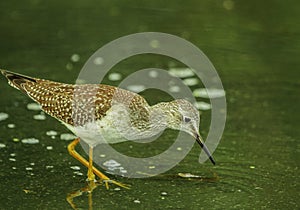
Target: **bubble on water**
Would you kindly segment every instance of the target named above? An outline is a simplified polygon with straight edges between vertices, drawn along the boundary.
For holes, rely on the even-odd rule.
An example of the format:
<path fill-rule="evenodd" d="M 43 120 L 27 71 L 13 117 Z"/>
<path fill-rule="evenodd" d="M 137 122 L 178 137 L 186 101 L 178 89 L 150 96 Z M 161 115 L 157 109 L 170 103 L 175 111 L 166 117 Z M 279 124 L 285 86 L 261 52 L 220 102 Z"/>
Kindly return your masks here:
<path fill-rule="evenodd" d="M 0 121 L 6 120 L 9 116 L 7 113 L 0 112 Z"/>
<path fill-rule="evenodd" d="M 210 89 L 202 88 L 198 88 L 193 91 L 193 95 L 196 97 L 209 98 L 215 98 L 224 97 L 225 95 L 225 91 L 222 89 L 213 89 L 215 88 Z"/>
<path fill-rule="evenodd" d="M 73 54 L 70 59 L 71 59 L 72 62 L 78 62 L 80 59 L 80 55 L 76 54 Z"/>
<path fill-rule="evenodd" d="M 127 88 L 128 90 L 133 92 L 138 93 L 146 89 L 147 88 L 143 85 L 131 85 L 127 86 Z"/>
<path fill-rule="evenodd" d="M 63 140 L 70 141 L 68 140 L 73 140 L 77 138 L 75 135 L 68 133 L 64 133 L 60 135 L 60 139 Z"/>
<path fill-rule="evenodd" d="M 73 173 L 79 176 L 83 176 L 83 173 L 82 173 L 78 171 L 74 171 Z"/>
<path fill-rule="evenodd" d="M 0 148 L 5 148 L 7 146 L 5 144 L 1 143 L 0 144 Z"/>
<path fill-rule="evenodd" d="M 39 104 L 35 103 L 29 103 L 28 105 L 27 103 L 27 108 L 28 110 L 37 111 L 41 110 L 41 106 Z"/>
<path fill-rule="evenodd" d="M 9 158 L 9 161 L 15 162 L 17 160 L 14 158 Z"/>
<path fill-rule="evenodd" d="M 120 73 L 111 73 L 110 75 L 109 73 L 108 79 L 111 81 L 116 81 L 121 80 L 122 76 Z"/>
<path fill-rule="evenodd" d="M 194 73 L 192 69 L 190 68 L 170 68 L 168 72 L 169 72 L 169 74 L 176 77 L 183 78 L 194 76 Z"/>
<path fill-rule="evenodd" d="M 79 171 L 77 170 L 80 170 L 80 167 L 78 166 L 70 166 L 71 169 Z"/>
<path fill-rule="evenodd" d="M 10 128 L 15 128 L 16 127 L 15 124 L 8 124 L 7 127 Z"/>
<path fill-rule="evenodd" d="M 158 72 L 154 70 L 150 70 L 152 71 L 149 71 L 149 77 L 153 78 L 157 78 L 158 76 Z"/>
<path fill-rule="evenodd" d="M 15 157 L 17 155 L 15 153 L 11 153 L 10 155 L 11 157 Z"/>
<path fill-rule="evenodd" d="M 57 132 L 53 130 L 50 130 L 46 132 L 46 135 L 49 136 L 56 136 L 58 133 Z"/>
<path fill-rule="evenodd" d="M 33 169 L 32 167 L 26 167 L 25 170 L 30 171 L 34 170 Z"/>
<path fill-rule="evenodd" d="M 212 108 L 211 104 L 204 102 L 195 102 L 194 105 L 197 109 L 205 111 L 206 110 L 210 110 Z"/>
<path fill-rule="evenodd" d="M 196 78 L 187 78 L 183 80 L 183 83 L 188 86 L 193 86 L 199 84 L 199 80 Z"/>
<path fill-rule="evenodd" d="M 51 165 L 46 165 L 46 169 L 51 169 L 55 167 Z"/>
<path fill-rule="evenodd" d="M 46 149 L 49 150 L 53 150 L 53 146 L 47 146 Z"/>
<path fill-rule="evenodd" d="M 68 70 L 72 70 L 73 68 L 73 64 L 69 62 L 69 63 L 66 64 L 66 69 Z"/>
<path fill-rule="evenodd" d="M 158 40 L 151 40 L 150 42 L 150 46 L 153 48 L 159 48 L 160 46 L 160 44 Z"/>
<path fill-rule="evenodd" d="M 35 115 L 34 114 L 33 119 L 38 120 L 45 120 L 46 119 L 46 115 L 42 113 L 41 114 Z"/>
<path fill-rule="evenodd" d="M 141 201 L 137 199 L 133 201 L 135 202 L 133 203 L 137 203 L 137 204 L 141 203 Z"/>
<path fill-rule="evenodd" d="M 35 138 L 24 138 L 26 139 L 22 139 L 21 142 L 25 144 L 38 144 L 39 142 L 39 140 Z"/>
<path fill-rule="evenodd" d="M 93 62 L 94 62 L 95 65 L 102 65 L 104 63 L 104 59 L 101 57 L 96 57 Z"/>
<path fill-rule="evenodd" d="M 117 167 L 122 165 L 116 161 L 111 159 L 112 160 L 108 160 L 103 163 L 104 166 L 109 167 Z"/>
<path fill-rule="evenodd" d="M 176 86 L 174 85 L 170 87 L 169 90 L 170 92 L 177 93 L 181 91 L 179 90 L 181 90 L 179 86 Z"/>

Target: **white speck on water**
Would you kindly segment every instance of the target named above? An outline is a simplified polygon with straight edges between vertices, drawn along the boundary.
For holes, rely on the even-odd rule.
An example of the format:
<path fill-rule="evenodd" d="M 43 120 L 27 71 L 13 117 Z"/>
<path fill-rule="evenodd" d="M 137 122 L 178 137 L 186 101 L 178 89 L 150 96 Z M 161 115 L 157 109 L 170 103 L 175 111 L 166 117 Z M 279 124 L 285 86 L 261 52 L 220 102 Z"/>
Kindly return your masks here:
<path fill-rule="evenodd" d="M 178 152 L 179 151 L 182 151 L 182 148 L 181 147 L 177 147 Z"/>
<path fill-rule="evenodd" d="M 10 155 L 11 157 L 15 157 L 17 155 L 15 153 L 11 153 Z"/>
<path fill-rule="evenodd" d="M 50 130 L 46 132 L 46 135 L 49 136 L 56 136 L 58 133 L 57 132 L 53 130 Z"/>
<path fill-rule="evenodd" d="M 17 138 L 13 138 L 13 140 L 12 138 L 13 142 L 17 142 L 21 141 Z"/>
<path fill-rule="evenodd" d="M 143 85 L 131 85 L 127 86 L 127 88 L 128 90 L 133 92 L 138 93 L 146 89 L 147 88 Z"/>
<path fill-rule="evenodd" d="M 42 112 L 40 114 L 36 115 L 35 115 L 32 117 L 36 120 L 45 120 L 46 119 L 46 115 Z"/>
<path fill-rule="evenodd" d="M 70 168 L 74 170 L 78 170 L 76 171 L 80 170 L 80 167 L 78 166 L 71 166 Z"/>
<path fill-rule="evenodd" d="M 103 154 L 98 155 L 102 158 L 107 157 L 105 156 L 107 155 Z"/>
<path fill-rule="evenodd" d="M 15 128 L 16 127 L 15 124 L 8 124 L 7 127 L 10 128 Z"/>
<path fill-rule="evenodd" d="M 72 70 L 73 68 L 73 64 L 69 62 L 66 64 L 66 69 L 68 70 Z"/>
<path fill-rule="evenodd" d="M 34 166 L 36 164 L 33 162 L 29 164 L 32 166 Z"/>
<path fill-rule="evenodd" d="M 6 119 L 10 116 L 6 113 L 1 112 L 0 115 L 0 121 L 6 120 Z"/>
<path fill-rule="evenodd" d="M 14 158 L 9 158 L 9 161 L 15 162 L 17 160 Z"/>
<path fill-rule="evenodd" d="M 121 166 L 121 164 L 114 160 L 111 159 L 106 161 L 103 163 L 104 166 L 109 167 L 114 167 L 112 168 L 117 167 Z"/>
<path fill-rule="evenodd" d="M 149 169 L 154 169 L 156 167 L 154 166 L 149 166 Z"/>
<path fill-rule="evenodd" d="M 155 40 L 151 40 L 150 42 L 150 46 L 153 48 L 159 48 L 160 46 L 160 45 L 159 41 L 154 39 Z"/>
<path fill-rule="evenodd" d="M 26 167 L 25 169 L 28 171 L 32 171 L 34 169 L 31 167 Z"/>
<path fill-rule="evenodd" d="M 94 62 L 95 65 L 102 65 L 104 63 L 104 59 L 101 57 L 96 57 L 93 62 Z"/>
<path fill-rule="evenodd" d="M 152 71 L 149 71 L 149 77 L 153 78 L 157 78 L 158 76 L 158 72 L 154 70 L 150 70 Z"/>
<path fill-rule="evenodd" d="M 25 144 L 38 144 L 39 142 L 39 140 L 35 138 L 24 138 L 26 139 L 22 139 L 21 142 Z"/>
<path fill-rule="evenodd" d="M 175 77 L 184 78 L 194 76 L 194 73 L 192 69 L 188 68 L 170 68 L 168 72 L 169 72 L 169 74 Z"/>
<path fill-rule="evenodd" d="M 49 150 L 53 150 L 53 146 L 47 146 L 46 149 Z"/>
<path fill-rule="evenodd" d="M 198 88 L 200 89 L 196 89 L 193 91 L 193 95 L 196 97 L 209 98 L 215 98 L 224 97 L 225 95 L 225 91 L 222 89 L 213 89 L 215 88 L 210 89 L 202 88 Z"/>
<path fill-rule="evenodd" d="M 140 200 L 136 199 L 135 201 L 134 199 L 134 203 L 140 204 L 141 203 Z"/>
<path fill-rule="evenodd" d="M 39 104 L 35 103 L 29 103 L 28 105 L 27 103 L 27 108 L 28 110 L 37 111 L 41 110 L 41 106 Z"/>
<path fill-rule="evenodd" d="M 77 137 L 75 135 L 68 133 L 64 133 L 60 135 L 60 139 L 63 140 L 70 141 L 68 140 L 73 140 Z"/>
<path fill-rule="evenodd" d="M 16 167 L 12 167 L 13 171 L 14 170 L 18 169 Z"/>
<path fill-rule="evenodd" d="M 120 169 L 120 173 L 127 173 L 127 170 L 123 169 Z"/>
<path fill-rule="evenodd" d="M 115 191 L 119 191 L 122 190 L 118 187 L 114 188 Z"/>
<path fill-rule="evenodd" d="M 51 165 L 50 165 L 48 165 L 47 164 L 46 169 L 51 169 L 55 167 Z"/>
<path fill-rule="evenodd" d="M 199 82 L 200 81 L 196 78 L 187 78 L 183 80 L 183 83 L 188 86 L 193 86 L 198 84 Z"/>
<path fill-rule="evenodd" d="M 83 173 L 82 173 L 78 171 L 74 171 L 73 173 L 79 176 L 83 176 Z"/>
<path fill-rule="evenodd" d="M 0 148 L 5 148 L 7 146 L 5 144 L 1 143 L 0 144 Z"/>
<path fill-rule="evenodd" d="M 163 196 L 166 196 L 167 194 L 167 192 L 161 192 L 162 197 Z"/>
<path fill-rule="evenodd" d="M 169 91 L 172 92 L 176 93 L 180 92 L 180 87 L 175 85 L 174 85 L 170 87 L 169 86 Z"/>
<path fill-rule="evenodd" d="M 250 168 L 251 169 L 255 169 L 255 166 L 251 165 Z"/>
<path fill-rule="evenodd" d="M 204 102 L 195 102 L 194 105 L 197 109 L 202 110 L 210 110 L 211 108 L 211 104 Z"/>
<path fill-rule="evenodd" d="M 73 54 L 70 59 L 71 59 L 72 62 L 78 62 L 80 59 L 80 55 L 76 54 Z"/>
<path fill-rule="evenodd" d="M 121 80 L 122 76 L 120 73 L 111 73 L 110 75 L 109 73 L 108 79 L 111 81 L 117 81 Z"/>

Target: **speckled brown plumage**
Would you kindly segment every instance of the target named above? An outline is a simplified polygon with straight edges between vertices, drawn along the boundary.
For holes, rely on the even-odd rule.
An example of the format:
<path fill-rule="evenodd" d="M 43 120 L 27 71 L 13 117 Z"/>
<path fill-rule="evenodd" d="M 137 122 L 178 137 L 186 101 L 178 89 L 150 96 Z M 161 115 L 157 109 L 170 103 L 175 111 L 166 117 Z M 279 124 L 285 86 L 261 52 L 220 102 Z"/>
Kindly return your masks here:
<path fill-rule="evenodd" d="M 41 105 L 43 111 L 63 122 L 73 126 L 78 126 L 83 125 L 89 122 L 103 118 L 106 114 L 107 110 L 111 107 L 112 101 L 117 102 L 126 103 L 129 107 L 133 124 L 138 126 L 148 120 L 149 115 L 148 110 L 149 105 L 144 98 L 132 92 L 107 85 L 101 84 L 95 84 L 75 85 L 67 84 L 41 79 L 28 77 L 26 76 L 2 70 L 2 74 L 4 74 L 8 80 L 10 85 L 22 91 L 39 104 Z"/>

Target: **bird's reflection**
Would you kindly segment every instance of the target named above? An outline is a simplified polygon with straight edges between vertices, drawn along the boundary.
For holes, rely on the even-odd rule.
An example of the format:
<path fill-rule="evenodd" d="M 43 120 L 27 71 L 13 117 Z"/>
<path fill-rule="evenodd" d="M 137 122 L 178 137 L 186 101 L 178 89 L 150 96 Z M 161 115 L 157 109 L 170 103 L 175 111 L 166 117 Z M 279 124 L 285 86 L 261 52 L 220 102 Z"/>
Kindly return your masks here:
<path fill-rule="evenodd" d="M 88 181 L 86 186 L 76 191 L 72 192 L 68 194 L 66 199 L 70 205 L 74 210 L 78 210 L 79 208 L 75 205 L 74 198 L 81 196 L 87 193 L 88 195 L 88 209 L 91 210 L 92 210 L 93 204 L 92 196 L 93 190 L 95 190 L 98 186 L 102 185 L 101 183 L 92 181 Z"/>

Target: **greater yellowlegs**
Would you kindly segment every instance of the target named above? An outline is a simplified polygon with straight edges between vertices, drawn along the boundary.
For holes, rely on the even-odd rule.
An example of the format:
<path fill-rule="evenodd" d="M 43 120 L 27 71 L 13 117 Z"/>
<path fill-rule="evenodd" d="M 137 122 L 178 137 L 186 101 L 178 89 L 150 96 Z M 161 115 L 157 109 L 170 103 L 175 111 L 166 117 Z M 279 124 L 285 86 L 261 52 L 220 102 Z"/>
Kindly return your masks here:
<path fill-rule="evenodd" d="M 111 180 L 97 169 L 93 165 L 93 148 L 97 145 L 103 143 L 116 143 L 136 139 L 134 140 L 148 138 L 157 134 L 168 128 L 177 130 L 181 130 L 193 136 L 201 147 L 206 153 L 213 164 L 216 164 L 209 151 L 203 142 L 198 129 L 200 120 L 198 110 L 189 102 L 183 99 L 179 99 L 169 102 L 163 102 L 150 106 L 143 97 L 137 94 L 117 87 L 101 84 L 66 84 L 42 79 L 34 78 L 11 72 L 1 69 L 1 73 L 8 79 L 8 83 L 13 87 L 23 92 L 40 105 L 43 111 L 61 122 L 78 137 L 68 145 L 68 150 L 70 154 L 88 168 L 88 181 L 95 181 L 95 174 L 106 183 L 106 188 L 110 182 L 122 187 L 127 187 L 121 183 Z M 85 159 L 75 151 L 75 147 L 81 139 L 89 145 L 89 161 Z"/>

